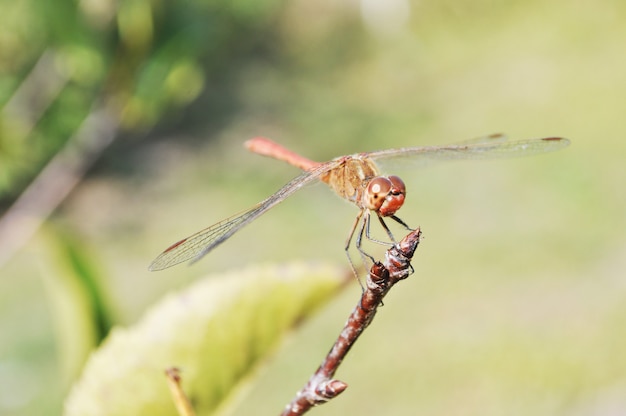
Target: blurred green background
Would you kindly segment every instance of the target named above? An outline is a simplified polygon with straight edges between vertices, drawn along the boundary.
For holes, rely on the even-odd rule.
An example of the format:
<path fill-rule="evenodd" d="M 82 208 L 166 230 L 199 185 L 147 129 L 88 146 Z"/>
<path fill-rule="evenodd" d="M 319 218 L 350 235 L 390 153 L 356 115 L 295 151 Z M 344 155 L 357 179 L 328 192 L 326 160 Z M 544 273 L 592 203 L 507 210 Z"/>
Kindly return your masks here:
<path fill-rule="evenodd" d="M 0 207 L 5 214 L 44 166 L 56 158 L 63 169 L 47 173 L 51 184 L 63 183 L 67 172 L 79 182 L 67 197 L 46 185 L 36 189 L 27 212 L 54 208 L 52 215 L 25 245 L 17 244 L 32 223 L 13 220 L 0 231 L 0 415 L 56 415 L 75 372 L 75 341 L 95 345 L 112 322 L 100 322 L 100 332 L 81 334 L 81 313 L 70 323 L 62 294 L 76 283 L 62 278 L 69 270 L 97 281 L 100 304 L 83 306 L 97 317 L 102 309 L 116 323 L 131 324 L 162 295 L 206 274 L 262 262 L 314 259 L 346 264 L 342 246 L 356 211 L 322 186 L 310 187 L 242 231 L 193 268 L 181 266 L 158 273 L 147 272 L 148 263 L 170 243 L 264 199 L 298 173 L 291 167 L 246 153 L 241 143 L 256 134 L 270 137 L 311 158 L 325 160 L 344 154 L 391 147 L 442 144 L 502 131 L 514 139 L 554 136 L 570 137 L 572 146 L 558 153 L 514 160 L 440 164 L 422 169 L 387 165 L 385 170 L 402 175 L 408 187 L 407 203 L 398 214 L 412 226 L 421 225 L 425 236 L 413 263 L 416 273 L 391 294 L 377 317 L 337 374 L 351 386 L 342 396 L 314 412 L 321 414 L 466 415 L 626 415 L 626 220 L 626 26 L 624 1 L 382 1 L 202 1 L 96 0 L 0 1 Z M 354 284 L 288 342 L 241 405 L 236 414 L 277 414 L 320 362 L 361 292 Z M 59 206 L 42 197 L 51 188 Z"/>

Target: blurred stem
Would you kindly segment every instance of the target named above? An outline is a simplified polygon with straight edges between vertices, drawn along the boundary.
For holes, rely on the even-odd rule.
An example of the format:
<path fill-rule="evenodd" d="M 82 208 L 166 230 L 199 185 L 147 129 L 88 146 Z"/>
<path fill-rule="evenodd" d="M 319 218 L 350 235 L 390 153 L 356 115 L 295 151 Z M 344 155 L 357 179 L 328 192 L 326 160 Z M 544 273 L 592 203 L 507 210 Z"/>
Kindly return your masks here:
<path fill-rule="evenodd" d="M 180 369 L 175 368 L 169 368 L 165 372 L 171 394 L 179 416 L 195 416 L 195 413 L 189 399 L 184 392 L 181 385 Z"/>
<path fill-rule="evenodd" d="M 102 104 L 97 104 L 96 108 L 90 113 L 76 133 L 70 138 L 66 144 L 50 161 L 33 181 L 0 219 L 0 267 L 14 255 L 32 236 L 46 219 L 66 197 L 81 179 L 87 170 L 104 150 L 108 147 L 115 138 L 119 128 L 119 120 Z"/>
<path fill-rule="evenodd" d="M 68 75 L 55 64 L 57 53 L 51 48 L 42 53 L 33 68 L 3 108 L 3 117 L 17 124 L 17 129 L 21 138 L 26 138 L 42 115 L 52 104 L 68 81 Z"/>

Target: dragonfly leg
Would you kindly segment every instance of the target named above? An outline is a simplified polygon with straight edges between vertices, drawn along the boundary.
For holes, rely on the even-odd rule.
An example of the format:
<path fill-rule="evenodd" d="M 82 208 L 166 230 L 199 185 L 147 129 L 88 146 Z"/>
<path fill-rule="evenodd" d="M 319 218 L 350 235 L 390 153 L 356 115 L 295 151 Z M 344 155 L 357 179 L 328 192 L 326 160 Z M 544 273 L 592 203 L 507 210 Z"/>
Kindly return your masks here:
<path fill-rule="evenodd" d="M 396 242 L 396 241 L 390 230 L 384 221 L 381 215 L 378 215 L 378 217 L 379 221 L 386 232 L 392 243 L 395 244 Z"/>
<path fill-rule="evenodd" d="M 383 228 L 386 232 L 390 240 L 390 242 L 380 240 L 373 238 L 370 234 L 370 223 L 368 219 L 365 231 L 365 235 L 368 240 L 378 244 L 386 246 L 390 246 L 396 243 L 396 241 L 388 226 L 387 226 L 382 217 L 382 216 L 378 215 L 379 222 L 380 222 Z"/>
<path fill-rule="evenodd" d="M 364 217 L 362 221 L 357 235 L 355 244 L 358 251 L 361 257 L 361 260 L 366 271 L 370 267 L 370 263 L 368 263 L 368 259 L 372 264 L 376 262 L 376 260 L 362 248 L 362 242 L 363 236 L 366 232 L 366 229 L 369 229 L 370 219 L 371 217 L 369 211 L 364 211 Z M 366 290 L 361 281 L 357 276 L 363 292 Z"/>
<path fill-rule="evenodd" d="M 363 209 L 356 218 L 351 229 L 348 237 L 346 241 L 344 249 L 349 262 L 351 268 L 355 277 L 359 283 L 363 291 L 365 290 L 363 284 L 359 278 L 357 270 L 349 251 L 351 243 L 356 231 L 357 231 L 357 227 L 361 224 L 360 228 L 357 234 L 357 242 L 356 240 L 357 249 L 360 245 L 361 235 L 363 234 L 364 220 L 364 215 L 367 214 L 365 209 Z"/>
<path fill-rule="evenodd" d="M 414 231 L 414 229 L 410 228 L 403 220 L 398 217 L 394 215 L 392 215 L 389 217 L 403 226 L 408 230 L 410 231 Z M 388 234 L 392 240 L 395 245 L 397 243 L 396 242 L 391 234 L 389 229 L 388 229 L 381 216 L 379 216 L 379 221 L 380 219 L 381 223 L 386 230 Z M 414 274 L 414 269 L 412 265 L 410 264 L 409 263 L 410 270 L 410 274 Z"/>
<path fill-rule="evenodd" d="M 356 242 L 356 247 L 361 255 L 363 262 L 367 270 L 368 264 L 366 258 L 372 261 L 371 262 L 375 263 L 375 258 L 363 250 L 362 245 L 362 239 L 364 234 L 370 241 L 371 239 L 369 236 L 370 218 L 369 211 L 366 211 L 361 226 L 357 235 Z"/>
<path fill-rule="evenodd" d="M 404 227 L 409 231 L 414 231 L 414 229 L 413 229 L 406 224 L 403 220 L 398 217 L 394 215 L 391 215 L 390 218 L 392 219 L 403 226 Z"/>
<path fill-rule="evenodd" d="M 389 246 L 397 243 L 394 237 L 386 223 L 381 215 L 378 215 L 378 218 L 383 228 L 386 232 L 391 242 L 387 242 L 375 239 L 370 236 L 369 223 L 368 223 L 366 231 L 366 237 L 371 241 L 383 245 Z M 410 231 L 415 231 L 408 226 L 405 222 L 393 214 L 390 218 L 397 222 Z"/>
<path fill-rule="evenodd" d="M 356 268 L 349 251 L 353 237 L 355 240 L 355 244 L 365 268 L 368 269 L 370 262 L 374 264 L 377 260 L 363 249 L 362 244 L 364 235 L 370 241 L 386 246 L 390 246 L 397 243 L 394 237 L 381 215 L 377 215 L 380 222 L 389 237 L 390 242 L 379 240 L 372 237 L 370 233 L 371 215 L 369 210 L 363 209 L 356 218 L 351 229 L 344 248 L 353 272 L 363 289 L 363 284 L 359 278 Z M 408 229 L 411 230 L 406 223 L 394 215 L 390 217 Z"/>

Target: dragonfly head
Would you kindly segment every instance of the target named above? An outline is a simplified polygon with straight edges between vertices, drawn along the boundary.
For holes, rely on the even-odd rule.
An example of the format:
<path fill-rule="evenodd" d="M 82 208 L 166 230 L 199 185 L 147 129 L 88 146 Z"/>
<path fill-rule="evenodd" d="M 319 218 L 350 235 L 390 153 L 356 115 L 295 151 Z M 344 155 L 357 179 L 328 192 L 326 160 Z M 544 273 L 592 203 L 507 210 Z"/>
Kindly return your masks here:
<path fill-rule="evenodd" d="M 399 208 L 403 205 L 405 199 L 406 191 L 404 182 L 397 176 L 389 176 L 387 177 L 379 176 L 372 179 L 367 186 L 364 196 L 364 200 L 365 206 L 369 209 L 377 212 L 382 216 L 387 216 L 394 215 Z"/>

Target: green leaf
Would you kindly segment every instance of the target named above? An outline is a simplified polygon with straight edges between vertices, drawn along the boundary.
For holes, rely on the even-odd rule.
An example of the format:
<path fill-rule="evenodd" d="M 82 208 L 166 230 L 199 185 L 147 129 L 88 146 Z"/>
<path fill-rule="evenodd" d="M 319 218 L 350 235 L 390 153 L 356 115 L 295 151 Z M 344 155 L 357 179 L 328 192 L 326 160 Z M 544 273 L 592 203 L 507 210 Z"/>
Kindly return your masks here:
<path fill-rule="evenodd" d="M 176 367 L 182 370 L 183 387 L 198 414 L 210 414 L 223 405 L 250 381 L 258 368 L 277 346 L 281 338 L 295 326 L 310 315 L 342 287 L 346 280 L 346 271 L 326 265 L 296 263 L 286 265 L 256 268 L 206 278 L 178 293 L 168 295 L 158 304 L 136 325 L 127 329 L 115 328 L 102 346 L 90 358 L 80 379 L 73 388 L 65 403 L 66 416 L 113 415 L 177 415 L 163 374 L 167 368 Z"/>
<path fill-rule="evenodd" d="M 97 263 L 96 258 L 89 248 L 89 245 L 66 229 L 61 232 L 57 227 L 48 226 L 41 232 L 45 267 L 41 267 L 41 273 L 54 322 L 63 382 L 69 387 L 69 382 L 77 378 L 90 353 L 104 338 L 111 328 L 113 318 L 107 295 L 103 287 L 103 277 L 100 272 L 102 268 Z"/>

